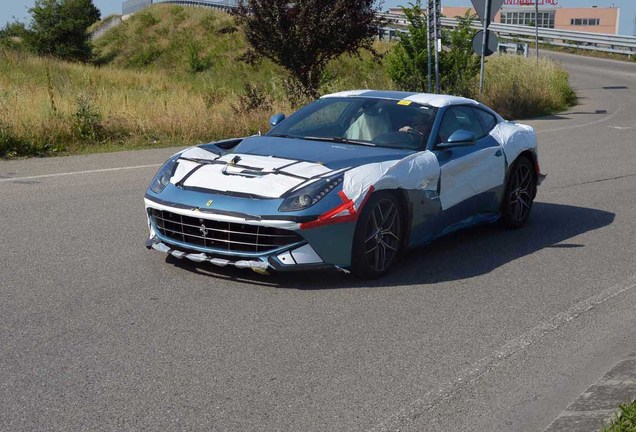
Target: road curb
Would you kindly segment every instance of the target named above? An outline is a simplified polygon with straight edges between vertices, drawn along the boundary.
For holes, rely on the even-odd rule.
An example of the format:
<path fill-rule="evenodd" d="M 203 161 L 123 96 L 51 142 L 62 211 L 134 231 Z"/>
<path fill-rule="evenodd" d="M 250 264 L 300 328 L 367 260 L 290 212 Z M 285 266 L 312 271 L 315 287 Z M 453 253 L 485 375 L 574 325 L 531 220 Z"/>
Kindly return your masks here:
<path fill-rule="evenodd" d="M 636 352 L 617 364 L 599 380 L 580 395 L 543 431 L 546 432 L 598 432 L 606 424 L 610 422 L 619 404 L 636 400 Z"/>

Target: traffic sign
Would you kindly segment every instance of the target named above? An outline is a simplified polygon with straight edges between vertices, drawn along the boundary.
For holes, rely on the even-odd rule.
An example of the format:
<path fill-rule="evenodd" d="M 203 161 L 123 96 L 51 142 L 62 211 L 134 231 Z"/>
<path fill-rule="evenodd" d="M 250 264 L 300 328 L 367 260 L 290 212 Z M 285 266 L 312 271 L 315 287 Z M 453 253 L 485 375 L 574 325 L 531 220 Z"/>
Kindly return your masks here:
<path fill-rule="evenodd" d="M 495 16 L 502 6 L 505 0 L 490 0 L 490 15 L 488 20 L 488 24 L 493 21 Z M 471 0 L 474 7 L 480 20 L 484 22 L 485 11 L 486 5 L 486 0 Z"/>
<path fill-rule="evenodd" d="M 483 51 L 484 56 L 489 56 L 493 54 L 497 51 L 498 45 L 498 39 L 494 31 L 488 30 L 487 43 L 485 52 L 483 49 L 483 30 L 479 30 L 475 35 L 472 42 L 473 49 L 475 53 L 481 56 Z"/>

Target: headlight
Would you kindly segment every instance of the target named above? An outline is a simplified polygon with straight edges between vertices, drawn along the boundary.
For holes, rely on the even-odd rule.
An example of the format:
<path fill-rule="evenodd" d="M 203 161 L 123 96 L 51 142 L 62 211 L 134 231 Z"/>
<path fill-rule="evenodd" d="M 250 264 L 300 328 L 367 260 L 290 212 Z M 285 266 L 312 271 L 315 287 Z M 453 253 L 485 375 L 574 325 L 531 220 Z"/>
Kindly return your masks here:
<path fill-rule="evenodd" d="M 170 180 L 174 174 L 177 164 L 178 156 L 171 159 L 163 165 L 154 178 L 150 186 L 150 188 L 154 193 L 158 194 L 162 192 L 170 182 Z"/>
<path fill-rule="evenodd" d="M 335 188 L 343 182 L 344 174 L 340 172 L 338 175 L 333 177 L 319 180 L 297 191 L 292 192 L 292 194 L 285 198 L 278 210 L 282 212 L 302 210 L 312 206 L 321 200 Z"/>

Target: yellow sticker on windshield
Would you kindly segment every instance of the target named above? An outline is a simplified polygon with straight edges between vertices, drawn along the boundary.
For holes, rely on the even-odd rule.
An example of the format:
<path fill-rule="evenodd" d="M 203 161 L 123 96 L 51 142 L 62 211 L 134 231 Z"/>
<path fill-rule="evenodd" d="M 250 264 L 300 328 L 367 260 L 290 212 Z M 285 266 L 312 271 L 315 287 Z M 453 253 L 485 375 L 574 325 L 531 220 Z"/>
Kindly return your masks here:
<path fill-rule="evenodd" d="M 412 101 L 406 100 L 399 100 L 397 104 L 399 105 L 408 106 L 412 104 Z"/>

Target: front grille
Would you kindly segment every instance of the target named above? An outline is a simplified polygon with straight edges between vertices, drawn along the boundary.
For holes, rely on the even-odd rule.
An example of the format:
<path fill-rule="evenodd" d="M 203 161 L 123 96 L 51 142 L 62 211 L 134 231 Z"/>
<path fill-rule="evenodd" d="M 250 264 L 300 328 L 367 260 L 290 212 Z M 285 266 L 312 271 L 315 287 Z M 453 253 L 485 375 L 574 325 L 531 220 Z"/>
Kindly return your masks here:
<path fill-rule="evenodd" d="M 263 253 L 302 241 L 302 237 L 292 231 L 269 227 L 250 225 L 232 222 L 223 222 L 180 215 L 171 212 L 150 208 L 149 214 L 155 227 L 163 237 L 191 245 L 225 251 L 236 252 Z"/>

